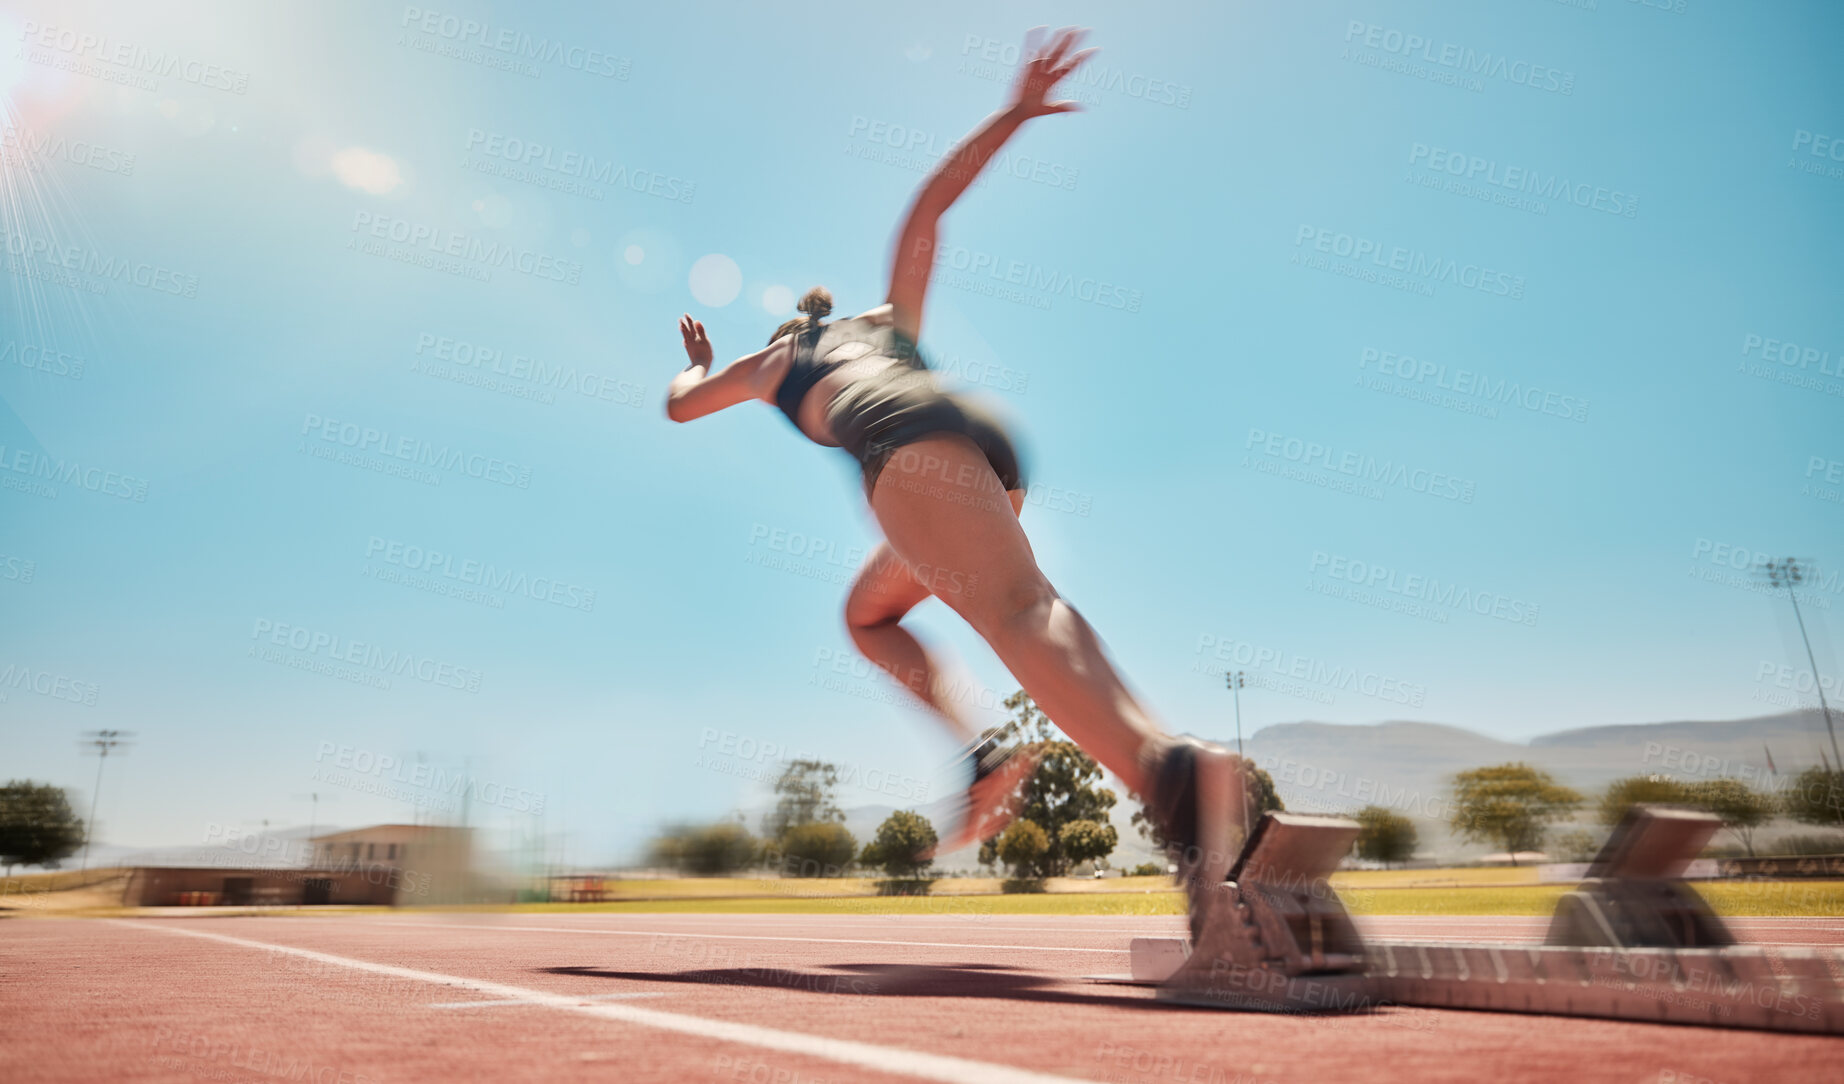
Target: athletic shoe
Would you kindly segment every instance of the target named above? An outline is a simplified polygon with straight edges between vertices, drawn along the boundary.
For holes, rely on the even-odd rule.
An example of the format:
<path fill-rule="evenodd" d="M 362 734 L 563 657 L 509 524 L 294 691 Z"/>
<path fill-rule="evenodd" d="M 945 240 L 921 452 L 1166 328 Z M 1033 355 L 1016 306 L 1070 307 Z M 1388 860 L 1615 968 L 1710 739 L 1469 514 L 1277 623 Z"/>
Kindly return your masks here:
<path fill-rule="evenodd" d="M 1186 891 L 1194 938 L 1198 937 L 1204 904 L 1226 880 L 1229 869 L 1246 834 L 1241 823 L 1243 781 L 1238 757 L 1219 746 L 1186 737 L 1174 739 L 1159 755 L 1150 779 L 1147 808 L 1177 867 L 1177 879 Z"/>
<path fill-rule="evenodd" d="M 927 856 L 950 852 L 1000 834 L 1016 817 L 1021 803 L 1020 786 L 1035 769 L 1039 757 L 1035 749 L 1020 745 L 1002 745 L 995 734 L 991 733 L 967 745 L 957 759 L 970 764 L 972 777 L 965 796 L 960 823 Z"/>

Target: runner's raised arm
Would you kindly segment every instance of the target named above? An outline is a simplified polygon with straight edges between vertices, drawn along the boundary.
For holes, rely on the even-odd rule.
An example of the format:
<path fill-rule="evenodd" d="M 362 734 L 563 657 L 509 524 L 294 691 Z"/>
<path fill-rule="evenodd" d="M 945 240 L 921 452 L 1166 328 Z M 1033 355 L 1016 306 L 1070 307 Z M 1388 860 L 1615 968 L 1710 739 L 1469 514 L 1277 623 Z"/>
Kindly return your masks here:
<path fill-rule="evenodd" d="M 1045 100 L 1056 84 L 1096 52 L 1094 48 L 1068 53 L 1087 31 L 1069 28 L 1059 31 L 1045 49 L 1036 49 L 1045 29 L 1038 26 L 1027 34 L 1024 53 L 1031 58 L 1022 66 L 1008 106 L 985 119 L 936 167 L 918 191 L 897 237 L 888 300 L 893 308 L 894 326 L 913 342 L 919 339 L 923 306 L 934 263 L 939 219 L 967 188 L 1023 122 L 1033 117 L 1080 110 L 1078 102 Z"/>

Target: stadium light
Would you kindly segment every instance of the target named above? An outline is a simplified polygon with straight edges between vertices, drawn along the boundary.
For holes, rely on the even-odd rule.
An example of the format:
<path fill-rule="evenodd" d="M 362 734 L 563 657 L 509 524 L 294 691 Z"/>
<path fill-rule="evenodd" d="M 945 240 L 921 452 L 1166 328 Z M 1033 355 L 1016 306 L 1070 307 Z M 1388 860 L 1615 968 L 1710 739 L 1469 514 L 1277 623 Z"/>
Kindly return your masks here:
<path fill-rule="evenodd" d="M 1778 561 L 1770 560 L 1764 565 L 1770 586 L 1786 588 L 1793 608 L 1812 671 L 1815 689 L 1819 698 L 1831 745 L 1833 770 L 1844 771 L 1844 758 L 1839 757 L 1839 748 L 1834 726 L 1816 660 L 1797 600 L 1795 587 L 1804 582 L 1805 571 L 1797 558 L 1789 557 Z"/>
<path fill-rule="evenodd" d="M 86 751 L 93 749 L 99 753 L 99 764 L 86 826 L 83 855 L 80 869 L 86 872 L 91 842 L 95 834 L 95 816 L 106 759 L 112 749 L 127 745 L 133 736 L 130 732 L 115 730 L 98 730 L 86 733 L 81 743 Z"/>
<path fill-rule="evenodd" d="M 1242 671 L 1231 671 L 1226 674 L 1226 685 L 1233 694 L 1235 701 L 1235 708 L 1237 751 L 1239 758 L 1243 753 L 1242 731 L 1240 717 L 1239 690 L 1246 685 L 1246 674 Z"/>

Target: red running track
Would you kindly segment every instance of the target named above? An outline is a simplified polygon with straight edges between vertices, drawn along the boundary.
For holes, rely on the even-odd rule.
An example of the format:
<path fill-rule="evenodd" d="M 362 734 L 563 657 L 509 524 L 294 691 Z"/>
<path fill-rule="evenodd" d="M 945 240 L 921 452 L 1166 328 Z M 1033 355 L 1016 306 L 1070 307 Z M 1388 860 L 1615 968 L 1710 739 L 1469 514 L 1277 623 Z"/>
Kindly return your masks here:
<path fill-rule="evenodd" d="M 1090 982 L 1086 976 L 1125 972 L 1131 936 L 1181 934 L 1181 919 L 1041 916 L 541 915 L 286 915 L 0 921 L 0 1081 L 311 1081 L 318 1084 L 449 1081 L 691 1081 L 715 1084 L 799 1084 L 931 1080 L 1016 1084 L 1072 1079 L 1130 1084 L 1253 1084 L 1271 1081 L 1815 1081 L 1844 1079 L 1844 1039 L 1398 1007 L 1370 1015 L 1307 1018 L 1158 1005 L 1143 988 Z M 1371 935 L 1466 941 L 1537 940 L 1541 920 L 1374 917 L 1360 922 Z M 1780 944 L 1844 944 L 1844 920 L 1735 920 L 1742 938 Z"/>

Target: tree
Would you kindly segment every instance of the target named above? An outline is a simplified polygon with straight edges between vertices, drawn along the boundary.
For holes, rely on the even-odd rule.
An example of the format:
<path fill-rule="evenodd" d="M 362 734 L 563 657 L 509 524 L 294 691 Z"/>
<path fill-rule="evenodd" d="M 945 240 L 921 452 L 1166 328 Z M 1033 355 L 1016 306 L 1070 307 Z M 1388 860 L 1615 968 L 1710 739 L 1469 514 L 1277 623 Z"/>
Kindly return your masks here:
<path fill-rule="evenodd" d="M 1418 831 L 1410 819 L 1388 808 L 1371 805 L 1358 811 L 1353 817 L 1362 827 L 1354 848 L 1359 857 L 1372 861 L 1387 863 L 1404 862 L 1413 856 L 1418 844 Z"/>
<path fill-rule="evenodd" d="M 1720 779 L 1689 782 L 1656 775 L 1627 777 L 1611 785 L 1599 805 L 1598 818 L 1603 825 L 1610 827 L 1617 825 L 1632 806 L 1641 802 L 1688 806 L 1713 813 L 1721 819 L 1724 827 L 1737 837 L 1751 857 L 1754 853 L 1752 838 L 1754 829 L 1771 820 L 1775 812 L 1775 804 L 1769 796 L 1756 791 L 1737 779 Z"/>
<path fill-rule="evenodd" d="M 1552 842 L 1552 849 L 1561 861 L 1572 863 L 1590 863 L 1598 854 L 1603 843 L 1594 832 L 1586 830 L 1574 830 L 1560 835 Z"/>
<path fill-rule="evenodd" d="M 938 842 L 938 834 L 928 819 L 913 811 L 895 811 L 880 825 L 872 842 L 866 845 L 859 858 L 860 864 L 881 868 L 892 878 L 914 877 L 932 864 L 932 858 L 920 857 L 932 850 Z"/>
<path fill-rule="evenodd" d="M 982 841 L 979 848 L 977 861 L 980 866 L 989 870 L 999 862 L 998 850 L 999 836 L 994 836 Z"/>
<path fill-rule="evenodd" d="M 819 823 L 842 823 L 845 819 L 834 798 L 833 792 L 839 775 L 835 766 L 826 762 L 805 759 L 790 761 L 775 784 L 777 804 L 773 812 L 764 818 L 764 834 L 771 840 L 781 840 L 790 829 L 798 826 Z"/>
<path fill-rule="evenodd" d="M 697 875 L 712 876 L 732 873 L 755 864 L 761 853 L 760 843 L 740 821 L 722 821 L 707 825 L 675 826 L 664 831 L 651 845 L 652 862 Z"/>
<path fill-rule="evenodd" d="M 1754 856 L 1753 831 L 1773 818 L 1776 806 L 1771 797 L 1755 790 L 1742 781 L 1724 778 L 1705 781 L 1689 786 L 1687 796 L 1691 804 L 1720 816 L 1724 827 L 1739 839 L 1750 857 Z"/>
<path fill-rule="evenodd" d="M 1014 718 L 999 729 L 1000 739 L 1021 738 L 1039 757 L 1035 770 L 1024 784 L 1019 818 L 1034 822 L 1045 835 L 1046 852 L 1034 861 L 1038 876 L 1064 875 L 1072 863 L 1091 857 L 1105 857 L 1119 841 L 1109 822 L 1109 812 L 1118 800 L 1113 790 L 1096 785 L 1104 777 L 1100 764 L 1061 734 L 1022 689 L 1006 699 L 1005 706 L 1014 712 Z M 1089 846 L 1098 846 L 1103 837 L 1109 840 L 1106 852 L 1074 858 L 1065 847 L 1063 827 L 1081 820 L 1109 826 L 1109 833 L 1077 833 Z"/>
<path fill-rule="evenodd" d="M 1059 732 L 1049 718 L 1035 704 L 1031 697 L 1021 689 L 1011 694 L 1002 705 L 1013 712 L 1013 717 L 997 729 L 996 736 L 1000 742 L 1017 740 L 1027 745 L 1054 740 Z"/>
<path fill-rule="evenodd" d="M 1799 774 L 1782 798 L 1782 809 L 1792 818 L 1804 823 L 1825 826 L 1844 826 L 1844 771 L 1815 766 Z"/>
<path fill-rule="evenodd" d="M 1046 833 L 1047 850 L 1039 863 L 1045 876 L 1061 876 L 1072 864 L 1082 859 L 1068 852 L 1063 829 L 1080 821 L 1098 825 L 1097 832 L 1083 837 L 1093 845 L 1100 841 L 1099 826 L 1108 824 L 1106 852 L 1086 857 L 1104 857 L 1119 839 L 1109 823 L 1109 812 L 1118 799 L 1111 789 L 1096 785 L 1103 776 L 1100 764 L 1069 740 L 1038 743 L 1038 765 L 1024 785 L 1020 816 L 1037 824 Z"/>
<path fill-rule="evenodd" d="M 1598 805 L 1598 820 L 1603 826 L 1612 827 L 1618 824 L 1633 805 L 1642 803 L 1683 805 L 1689 804 L 1690 787 L 1683 782 L 1659 775 L 1647 775 L 1623 778 L 1612 783 Z"/>
<path fill-rule="evenodd" d="M 1244 782 L 1245 790 L 1252 804 L 1252 817 L 1258 819 L 1265 811 L 1283 812 L 1285 808 L 1277 792 L 1270 774 L 1256 765 L 1252 760 L 1244 760 Z"/>
<path fill-rule="evenodd" d="M 823 821 L 797 825 L 787 830 L 771 849 L 770 858 L 784 876 L 807 877 L 834 876 L 842 874 L 851 863 L 857 851 L 856 839 L 841 823 Z"/>
<path fill-rule="evenodd" d="M 1523 763 L 1510 763 L 1458 773 L 1454 778 L 1456 801 L 1449 818 L 1451 826 L 1467 839 L 1477 842 L 1495 842 L 1505 847 L 1515 865 L 1517 852 L 1539 849 L 1550 822 L 1564 819 L 1584 802 L 1581 794 L 1554 781 L 1547 773 Z"/>
<path fill-rule="evenodd" d="M 1030 878 L 1036 876 L 1042 858 L 1050 850 L 1050 841 L 1044 829 L 1030 819 L 1021 818 L 1014 820 L 997 838 L 996 855 L 1012 867 L 1018 878 Z"/>
<path fill-rule="evenodd" d="M 13 865 L 44 866 L 50 869 L 81 847 L 85 837 L 84 826 L 71 808 L 66 794 L 62 788 L 15 779 L 0 788 L 0 863 L 4 864 L 10 876 Z"/>
<path fill-rule="evenodd" d="M 1074 820 L 1063 824 L 1058 833 L 1060 847 L 1064 858 L 1072 864 L 1088 861 L 1098 862 L 1107 858 L 1118 844 L 1118 830 L 1110 823 L 1087 820 Z"/>

